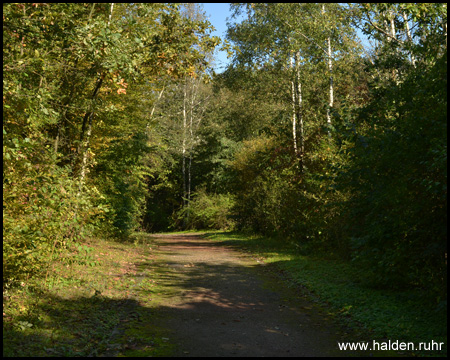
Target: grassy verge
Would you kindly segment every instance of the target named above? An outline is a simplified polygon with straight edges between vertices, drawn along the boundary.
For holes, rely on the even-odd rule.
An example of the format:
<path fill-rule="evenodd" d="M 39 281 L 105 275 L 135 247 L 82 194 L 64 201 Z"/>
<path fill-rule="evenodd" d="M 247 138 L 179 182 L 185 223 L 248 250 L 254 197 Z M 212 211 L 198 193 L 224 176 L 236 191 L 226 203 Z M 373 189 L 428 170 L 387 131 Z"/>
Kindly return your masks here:
<path fill-rule="evenodd" d="M 214 234 L 206 234 L 208 238 L 248 252 L 284 277 L 289 284 L 302 287 L 304 291 L 314 301 L 325 305 L 331 315 L 337 316 L 340 322 L 359 332 L 364 341 L 397 341 L 412 342 L 416 345 L 422 342 L 429 343 L 433 341 L 437 343 L 444 343 L 443 351 L 418 351 L 406 352 L 407 355 L 430 356 L 442 356 L 447 354 L 447 332 L 446 309 L 436 309 L 435 304 L 430 304 L 419 290 L 397 291 L 371 288 L 364 283 L 362 274 L 348 263 L 316 257 L 301 255 L 298 248 L 282 241 L 265 237 L 253 236 L 230 232 L 219 232 Z"/>
<path fill-rule="evenodd" d="M 53 264 L 46 284 L 43 278 L 24 282 L 17 288 L 4 291 L 3 314 L 3 356 L 162 356 L 170 353 L 171 346 L 167 341 L 164 330 L 153 326 L 155 318 L 159 315 L 153 310 L 153 302 L 158 300 L 158 278 L 160 269 L 155 266 L 150 236 L 138 233 L 130 243 L 119 243 L 96 239 L 89 240 L 81 247 L 72 249 L 72 261 L 58 261 Z"/>

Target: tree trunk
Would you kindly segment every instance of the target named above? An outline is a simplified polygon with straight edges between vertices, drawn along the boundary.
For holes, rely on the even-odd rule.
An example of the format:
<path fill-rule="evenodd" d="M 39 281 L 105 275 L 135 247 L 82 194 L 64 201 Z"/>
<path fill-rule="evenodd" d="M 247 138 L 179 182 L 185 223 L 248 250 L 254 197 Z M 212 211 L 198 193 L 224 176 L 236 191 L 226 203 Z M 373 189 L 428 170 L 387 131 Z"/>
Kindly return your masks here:
<path fill-rule="evenodd" d="M 110 13 L 108 21 L 108 25 L 109 27 L 112 17 L 113 10 L 114 4 L 114 3 L 111 3 Z"/>
<path fill-rule="evenodd" d="M 189 154 L 188 177 L 187 196 L 188 202 L 188 208 L 189 206 L 191 192 L 192 158 L 194 143 L 194 112 L 195 102 L 197 91 L 195 81 L 192 77 L 190 80 L 191 87 L 190 85 L 190 106 L 189 133 L 190 137 L 189 138 L 190 142 L 189 147 Z M 189 215 L 189 209 L 188 212 Z"/>
<path fill-rule="evenodd" d="M 157 99 L 153 105 L 149 118 L 149 120 L 146 125 L 146 134 L 148 138 L 150 135 L 150 122 L 153 117 L 153 115 L 157 105 L 161 98 L 165 89 L 165 86 L 163 86 L 162 90 L 161 90 Z"/>
<path fill-rule="evenodd" d="M 186 110 L 187 92 L 187 80 L 186 78 L 184 82 L 183 97 L 183 128 L 182 151 L 182 166 L 183 188 L 183 206 L 186 206 L 187 193 L 186 170 L 186 144 L 187 122 L 187 114 Z"/>
<path fill-rule="evenodd" d="M 331 109 L 333 108 L 334 102 L 334 93 L 333 84 L 332 63 L 332 57 L 331 44 L 331 40 L 329 36 L 327 40 L 328 46 L 328 59 L 329 81 L 329 105 L 327 109 L 327 120 L 328 132 L 328 136 L 331 137 L 331 131 L 330 133 L 331 127 Z"/>
<path fill-rule="evenodd" d="M 91 100 L 90 111 L 87 112 L 84 117 L 80 137 L 80 145 L 78 149 L 78 163 L 82 163 L 78 165 L 79 171 L 79 179 L 80 183 L 79 188 L 79 195 L 81 192 L 81 188 L 84 181 L 85 176 L 86 172 L 86 168 L 89 144 L 92 131 L 92 123 L 95 107 L 95 103 L 97 96 L 102 84 L 104 77 L 104 73 L 98 78 L 96 86 L 92 95 Z"/>
<path fill-rule="evenodd" d="M 80 139 L 79 156 L 82 157 L 81 161 L 79 181 L 79 190 L 78 195 L 82 194 L 81 193 L 82 185 L 84 182 L 86 171 L 87 160 L 89 144 L 92 131 L 92 123 L 95 109 L 95 105 L 98 93 L 101 87 L 106 74 L 105 72 L 102 72 L 97 80 L 97 83 L 91 97 L 90 111 L 87 112 L 84 117 L 82 127 Z M 108 26 L 109 27 L 112 16 L 113 9 L 114 3 L 111 4 Z M 90 20 L 95 6 L 94 2 L 91 12 L 89 16 L 89 22 Z"/>
<path fill-rule="evenodd" d="M 332 60 L 331 39 L 329 35 L 327 38 L 327 49 L 326 53 L 328 62 L 329 80 L 329 103 L 327 109 L 327 129 L 328 137 L 331 138 L 331 109 L 333 108 L 334 102 L 333 76 L 332 71 Z M 325 4 L 322 4 L 322 14 L 325 15 Z"/>
<path fill-rule="evenodd" d="M 413 42 L 410 30 L 407 16 L 405 12 L 403 12 L 402 15 L 403 18 L 405 23 L 406 34 L 409 42 L 412 47 L 413 43 Z M 415 69 L 416 66 L 416 63 L 414 54 L 413 53 L 411 49 L 410 54 L 411 63 Z"/>
<path fill-rule="evenodd" d="M 295 55 L 295 73 L 296 89 L 296 93 L 295 98 L 297 103 L 296 106 L 296 118 L 298 122 L 298 134 L 299 132 L 298 141 L 298 151 L 297 156 L 299 160 L 299 168 L 301 173 L 303 170 L 304 148 L 304 129 L 302 109 L 302 92 L 300 72 L 300 53 L 298 50 Z"/>
<path fill-rule="evenodd" d="M 294 153 L 297 158 L 298 156 L 297 137 L 296 122 L 297 124 L 296 115 L 296 93 L 295 78 L 293 60 L 291 56 L 290 61 L 290 65 L 293 73 L 291 83 L 291 91 L 292 99 L 291 97 L 292 109 L 292 131 L 293 143 Z"/>
<path fill-rule="evenodd" d="M 391 42 L 397 39 L 396 35 L 395 22 L 395 14 L 394 10 L 390 10 L 389 13 L 389 21 L 388 32 L 390 35 L 386 41 Z M 397 73 L 398 75 L 398 70 L 396 69 L 392 69 L 392 77 L 394 81 L 398 84 L 398 78 Z"/>

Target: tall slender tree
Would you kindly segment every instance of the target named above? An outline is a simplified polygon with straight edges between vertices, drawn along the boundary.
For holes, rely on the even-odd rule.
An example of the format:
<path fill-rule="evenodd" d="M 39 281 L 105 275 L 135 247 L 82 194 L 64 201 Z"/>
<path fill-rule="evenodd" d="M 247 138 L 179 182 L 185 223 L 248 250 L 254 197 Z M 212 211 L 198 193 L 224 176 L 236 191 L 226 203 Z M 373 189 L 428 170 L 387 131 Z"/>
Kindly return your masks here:
<path fill-rule="evenodd" d="M 306 84 L 302 78 L 302 72 L 305 76 L 307 72 L 301 68 L 316 68 L 315 73 L 320 74 L 318 59 L 323 59 L 326 66 L 322 67 L 328 74 L 328 103 L 324 110 L 328 134 L 330 135 L 332 111 L 335 100 L 333 65 L 336 55 L 351 45 L 354 31 L 349 24 L 349 18 L 347 9 L 337 4 L 332 4 L 327 12 L 324 4 L 250 4 L 245 6 L 247 14 L 247 19 L 229 29 L 228 34 L 229 39 L 235 42 L 240 51 L 235 56 L 235 62 L 252 66 L 252 64 L 278 64 L 279 68 L 291 69 L 284 74 L 289 74 L 292 129 L 293 148 L 300 164 L 300 172 L 303 168 L 305 145 L 305 118 L 302 91 L 306 91 L 312 84 Z M 237 5 L 233 7 L 236 16 L 244 9 L 244 5 Z M 340 45 L 332 50 L 332 42 Z"/>

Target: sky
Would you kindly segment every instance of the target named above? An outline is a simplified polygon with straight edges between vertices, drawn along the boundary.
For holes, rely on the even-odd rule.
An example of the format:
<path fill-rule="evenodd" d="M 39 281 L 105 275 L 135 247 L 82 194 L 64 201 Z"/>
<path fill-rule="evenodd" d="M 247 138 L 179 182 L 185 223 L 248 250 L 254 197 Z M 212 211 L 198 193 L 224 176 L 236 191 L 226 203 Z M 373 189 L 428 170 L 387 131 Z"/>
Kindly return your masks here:
<path fill-rule="evenodd" d="M 227 27 L 226 22 L 227 22 L 227 18 L 231 18 L 230 7 L 230 3 L 201 3 L 208 19 L 215 28 L 216 30 L 211 34 L 214 36 L 218 36 L 222 39 L 224 39 L 226 34 Z M 217 73 L 220 73 L 224 71 L 226 66 L 231 60 L 227 60 L 227 55 L 225 51 L 220 51 L 216 50 L 216 63 L 213 70 Z M 361 39 L 364 46 L 367 47 L 369 45 L 366 37 L 357 29 L 357 34 Z"/>
<path fill-rule="evenodd" d="M 222 39 L 224 39 L 226 34 L 227 27 L 226 22 L 226 17 L 231 17 L 230 9 L 230 3 L 202 3 L 204 11 L 208 17 L 208 19 L 215 28 L 217 30 L 212 33 L 213 36 L 218 36 Z M 215 73 L 220 73 L 224 71 L 226 64 L 230 63 L 227 59 L 227 55 L 225 51 L 216 51 L 216 64 L 214 67 Z"/>

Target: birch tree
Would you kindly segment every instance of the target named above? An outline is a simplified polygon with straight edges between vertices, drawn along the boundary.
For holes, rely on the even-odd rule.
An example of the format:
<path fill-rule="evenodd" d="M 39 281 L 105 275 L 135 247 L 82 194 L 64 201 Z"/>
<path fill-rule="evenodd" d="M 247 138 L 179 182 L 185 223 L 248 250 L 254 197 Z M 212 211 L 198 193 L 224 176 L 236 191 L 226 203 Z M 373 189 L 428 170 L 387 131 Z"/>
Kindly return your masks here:
<path fill-rule="evenodd" d="M 327 118 L 328 132 L 328 136 L 331 137 L 330 129 L 331 127 L 331 115 L 330 113 L 334 103 L 333 77 L 332 72 L 332 57 L 331 40 L 331 36 L 332 35 L 328 34 L 327 39 L 327 53 L 326 51 L 328 65 L 329 77 L 329 103 L 327 109 Z M 325 4 L 322 4 L 322 14 L 325 15 Z M 328 21 L 324 22 L 328 23 Z"/>
<path fill-rule="evenodd" d="M 390 61 L 391 73 L 390 77 L 396 81 L 401 81 L 401 77 L 409 70 L 407 65 L 413 68 L 417 68 L 419 62 L 428 62 L 427 58 L 421 51 L 421 42 L 434 40 L 435 44 L 442 44 L 441 37 L 446 41 L 446 4 L 428 4 L 424 3 L 416 4 L 401 3 L 397 4 L 384 3 L 382 4 L 362 4 L 351 7 L 358 19 L 357 23 L 365 34 L 377 41 L 376 51 L 380 61 Z M 424 19 L 438 18 L 439 26 L 431 25 L 432 22 Z M 440 53 L 444 51 L 443 46 L 431 47 Z"/>
<path fill-rule="evenodd" d="M 198 129 L 201 123 L 203 114 L 207 100 L 207 98 L 202 96 L 201 87 L 204 80 L 204 75 L 200 72 L 198 68 L 192 67 L 190 72 L 185 75 L 183 81 L 183 101 L 182 116 L 183 120 L 182 157 L 183 200 L 183 207 L 187 207 L 185 223 L 189 222 L 189 210 L 192 188 L 192 162 L 195 148 L 198 143 Z M 184 16 L 191 21 L 199 22 L 203 21 L 207 18 L 198 4 L 189 3 L 184 5 Z M 205 48 L 203 50 L 206 58 L 212 61 L 212 52 Z"/>
<path fill-rule="evenodd" d="M 228 30 L 228 38 L 239 45 L 239 54 L 235 56 L 236 61 L 244 62 L 250 66 L 276 63 L 282 69 L 286 69 L 289 79 L 289 98 L 292 128 L 292 144 L 293 152 L 299 161 L 299 167 L 301 172 L 304 147 L 304 139 L 302 105 L 302 83 L 300 73 L 301 54 L 297 45 L 298 40 L 291 30 L 289 22 L 286 18 L 286 14 L 281 7 L 274 4 L 251 4 L 246 7 L 248 19 Z M 236 16 L 243 10 L 239 6 L 234 8 Z"/>
<path fill-rule="evenodd" d="M 324 124 L 330 137 L 332 111 L 335 101 L 333 66 L 336 50 L 342 53 L 349 45 L 354 34 L 349 24 L 349 19 L 345 9 L 337 4 L 327 5 L 331 8 L 327 12 L 325 4 L 250 4 L 245 7 L 248 19 L 230 28 L 228 32 L 229 39 L 235 42 L 239 49 L 239 53 L 235 55 L 235 59 L 243 64 L 262 64 L 278 64 L 279 68 L 289 69 L 283 76 L 289 73 L 289 92 L 292 126 L 292 141 L 293 151 L 299 161 L 299 168 L 301 172 L 303 167 L 306 136 L 305 127 L 311 123 L 313 119 L 305 118 L 304 96 L 302 92 L 306 91 L 315 85 L 310 83 L 306 84 L 302 76 L 312 76 L 308 73 L 312 70 L 316 75 L 322 71 L 317 59 L 323 59 L 324 69 L 328 77 L 327 104 L 324 108 Z M 234 6 L 236 16 L 243 11 L 244 6 Z M 334 50 L 332 46 L 333 41 L 337 44 Z"/>

